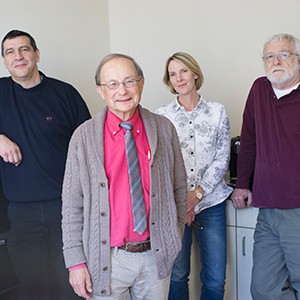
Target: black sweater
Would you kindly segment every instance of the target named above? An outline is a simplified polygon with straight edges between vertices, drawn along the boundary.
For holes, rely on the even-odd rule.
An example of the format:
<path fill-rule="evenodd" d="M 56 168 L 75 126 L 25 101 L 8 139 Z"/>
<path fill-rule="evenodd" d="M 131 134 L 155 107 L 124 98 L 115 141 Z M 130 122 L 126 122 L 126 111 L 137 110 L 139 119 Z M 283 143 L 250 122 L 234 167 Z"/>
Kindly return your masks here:
<path fill-rule="evenodd" d="M 6 163 L 0 158 L 1 179 L 5 196 L 11 201 L 23 202 L 56 199 L 60 199 L 66 158 L 69 141 L 73 132 L 81 123 L 90 118 L 90 114 L 86 105 L 82 98 L 75 88 L 68 84 L 58 80 L 47 77 L 41 73 L 43 79 L 39 85 L 29 89 L 24 89 L 9 77 L 0 79 L 0 134 L 3 134 L 13 141 L 20 147 L 23 157 L 21 164 L 17 167 L 10 163 Z"/>

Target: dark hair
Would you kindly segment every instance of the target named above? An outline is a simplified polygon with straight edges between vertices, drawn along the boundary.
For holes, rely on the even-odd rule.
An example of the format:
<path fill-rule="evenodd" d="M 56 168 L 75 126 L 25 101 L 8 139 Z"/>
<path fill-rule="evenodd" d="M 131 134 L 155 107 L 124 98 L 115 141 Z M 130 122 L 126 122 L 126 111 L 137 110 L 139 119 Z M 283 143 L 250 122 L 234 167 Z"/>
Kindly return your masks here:
<path fill-rule="evenodd" d="M 143 71 L 136 61 L 130 56 L 124 54 L 118 53 L 112 53 L 107 55 L 101 60 L 101 61 L 96 71 L 95 76 L 96 85 L 98 86 L 102 83 L 101 82 L 100 74 L 103 67 L 107 62 L 115 58 L 123 58 L 127 59 L 132 62 L 137 72 L 137 76 L 140 78 L 144 79 Z"/>
<path fill-rule="evenodd" d="M 1 47 L 1 52 L 3 57 L 4 55 L 4 43 L 8 38 L 8 40 L 13 39 L 20 36 L 24 36 L 28 37 L 28 38 L 33 49 L 35 51 L 38 49 L 35 41 L 33 37 L 28 33 L 23 31 L 17 30 L 12 30 L 6 34 L 2 40 Z"/>

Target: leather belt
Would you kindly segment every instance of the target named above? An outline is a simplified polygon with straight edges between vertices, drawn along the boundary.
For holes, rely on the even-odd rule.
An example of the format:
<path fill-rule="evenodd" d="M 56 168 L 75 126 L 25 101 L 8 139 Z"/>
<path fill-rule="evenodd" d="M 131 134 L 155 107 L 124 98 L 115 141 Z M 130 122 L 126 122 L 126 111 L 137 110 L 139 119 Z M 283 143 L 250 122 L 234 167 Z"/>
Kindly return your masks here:
<path fill-rule="evenodd" d="M 150 241 L 145 241 L 147 242 L 133 243 L 127 243 L 122 246 L 119 246 L 118 248 L 128 252 L 143 252 L 151 249 L 151 246 Z"/>

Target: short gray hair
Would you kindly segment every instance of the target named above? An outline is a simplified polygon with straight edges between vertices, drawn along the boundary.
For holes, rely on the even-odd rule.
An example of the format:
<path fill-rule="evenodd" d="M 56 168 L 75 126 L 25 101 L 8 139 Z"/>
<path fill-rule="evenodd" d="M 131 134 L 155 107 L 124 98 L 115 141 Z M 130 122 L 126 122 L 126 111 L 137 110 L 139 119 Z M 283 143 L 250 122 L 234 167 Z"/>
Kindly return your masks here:
<path fill-rule="evenodd" d="M 127 55 L 118 53 L 112 53 L 107 55 L 101 60 L 101 61 L 98 67 L 97 68 L 95 76 L 96 85 L 98 86 L 102 83 L 101 82 L 100 74 L 103 67 L 107 62 L 115 58 L 124 58 L 130 60 L 133 64 L 137 72 L 138 77 L 144 79 L 143 71 L 136 61 L 131 57 Z"/>
<path fill-rule="evenodd" d="M 265 43 L 263 49 L 263 55 L 264 53 L 266 48 L 269 44 L 271 42 L 284 40 L 288 40 L 293 47 L 294 47 L 294 51 L 296 54 L 300 54 L 300 43 L 299 39 L 290 34 L 282 33 L 284 34 L 276 34 L 270 37 Z"/>

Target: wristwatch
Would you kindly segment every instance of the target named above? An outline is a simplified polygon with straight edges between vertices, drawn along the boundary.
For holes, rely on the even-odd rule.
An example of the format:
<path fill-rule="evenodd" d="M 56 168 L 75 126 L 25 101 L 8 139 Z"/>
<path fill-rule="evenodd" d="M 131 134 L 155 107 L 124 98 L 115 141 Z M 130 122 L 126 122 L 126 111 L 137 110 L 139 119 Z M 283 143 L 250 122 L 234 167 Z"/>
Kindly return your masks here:
<path fill-rule="evenodd" d="M 201 190 L 198 186 L 195 190 L 196 196 L 200 201 L 202 200 L 203 196 L 202 192 L 201 194 Z"/>

